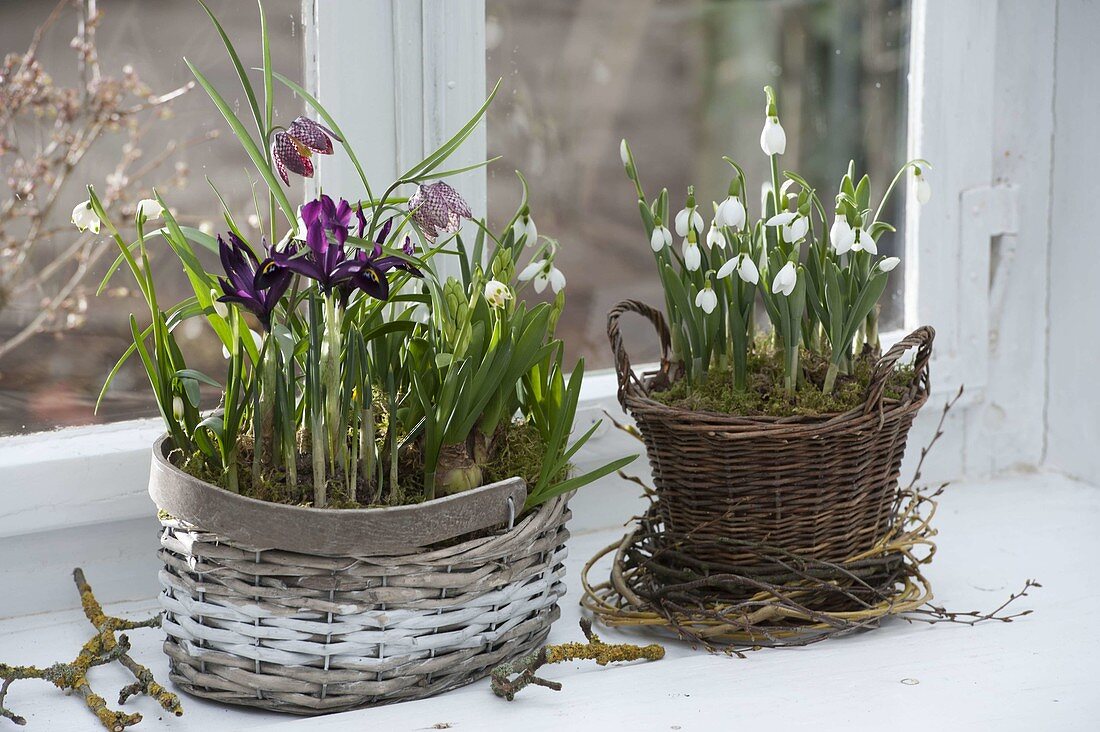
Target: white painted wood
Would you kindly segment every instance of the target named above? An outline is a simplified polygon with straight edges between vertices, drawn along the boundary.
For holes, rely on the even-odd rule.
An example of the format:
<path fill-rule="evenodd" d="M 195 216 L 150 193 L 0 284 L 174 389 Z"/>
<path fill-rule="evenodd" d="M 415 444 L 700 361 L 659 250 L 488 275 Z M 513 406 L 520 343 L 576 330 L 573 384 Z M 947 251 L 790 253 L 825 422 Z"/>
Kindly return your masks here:
<path fill-rule="evenodd" d="M 1100 25 L 1100 4 L 1078 0 L 1062 0 L 1057 10 L 1056 92 L 1054 110 L 1056 133 L 1054 138 L 1051 223 L 1049 315 L 1050 336 L 1047 390 L 1048 404 L 1047 463 L 1071 474 L 1100 481 L 1100 420 L 1095 382 L 1100 359 L 1100 288 L 1095 285 L 1100 279 L 1100 233 L 1094 224 L 1096 216 L 1096 179 L 1100 166 L 1100 146 L 1095 133 L 1095 124 L 1100 115 L 1100 94 L 1096 93 L 1095 35 Z"/>
<path fill-rule="evenodd" d="M 563 729 L 712 730 L 765 725 L 794 730 L 881 730 L 886 719 L 897 729 L 1036 730 L 1092 730 L 1100 713 L 1094 678 L 1100 673 L 1100 631 L 1080 621 L 1081 612 L 1100 600 L 1094 563 L 1065 561 L 1066 556 L 1088 557 L 1100 551 L 1100 536 L 1093 529 L 1100 517 L 1100 490 L 1054 474 L 1023 474 L 994 481 L 954 485 L 941 499 L 937 558 L 928 571 L 939 602 L 955 609 L 992 609 L 1030 577 L 1045 584 L 1019 605 L 1036 612 L 1010 624 L 990 624 L 974 628 L 889 622 L 881 629 L 799 650 L 761 651 L 743 659 L 707 655 L 674 640 L 663 640 L 669 653 L 661 662 L 602 668 L 584 661 L 548 667 L 544 675 L 565 684 L 562 693 L 531 687 L 510 704 L 494 697 L 484 681 L 432 699 L 312 719 L 301 719 L 229 708 L 185 697 L 183 718 L 166 717 L 149 699 L 139 698 L 126 705 L 145 714 L 144 730 L 254 730 L 336 732 L 365 730 L 426 730 L 445 723 L 457 730 L 508 729 L 559 732 Z M 0 657 L 6 662 L 48 663 L 71 654 L 86 638 L 89 630 L 79 610 L 0 621 Z M 29 728 L 66 732 L 93 728 L 79 700 L 38 682 L 13 684 L 6 701 L 29 719 Z M 576 534 L 570 543 L 563 617 L 551 630 L 552 643 L 578 639 L 578 570 L 587 558 L 619 536 L 617 529 Z M 130 632 L 135 657 L 163 680 L 168 668 L 157 632 Z M 131 681 L 115 667 L 95 671 L 92 684 L 107 697 Z M 38 586 L 70 591 L 68 568 L 54 567 L 41 573 Z M 107 608 L 136 617 L 156 610 L 152 599 Z M 651 642 L 653 637 L 597 627 L 602 636 L 611 641 Z M 104 567 L 88 574 L 94 588 L 105 585 Z M 609 522 L 626 519 L 625 511 L 607 515 Z M 156 547 L 156 535 L 147 536 L 149 552 Z"/>

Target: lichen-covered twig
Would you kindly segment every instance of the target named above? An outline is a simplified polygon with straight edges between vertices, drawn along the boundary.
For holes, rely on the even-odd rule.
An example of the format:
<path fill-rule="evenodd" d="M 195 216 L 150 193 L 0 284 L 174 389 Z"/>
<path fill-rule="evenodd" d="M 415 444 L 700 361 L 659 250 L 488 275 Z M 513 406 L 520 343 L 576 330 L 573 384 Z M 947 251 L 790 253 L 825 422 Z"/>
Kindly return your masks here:
<path fill-rule="evenodd" d="M 534 674 L 542 665 L 574 660 L 593 660 L 601 666 L 616 662 L 626 662 L 638 660 L 660 660 L 666 652 L 662 646 L 655 644 L 640 646 L 629 644 L 606 644 L 591 630 L 591 622 L 586 618 L 581 618 L 580 625 L 588 643 L 573 642 L 554 645 L 547 645 L 514 660 L 500 665 L 494 669 L 491 675 L 491 686 L 496 695 L 512 701 L 517 693 L 528 685 L 536 685 L 560 691 L 562 687 L 560 683 L 538 677 Z"/>
<path fill-rule="evenodd" d="M 143 693 L 153 697 L 167 710 L 179 716 L 182 712 L 178 698 L 155 682 L 150 671 L 133 660 L 129 654 L 131 648 L 129 639 L 125 634 L 115 635 L 119 631 L 161 626 L 159 616 L 140 621 L 131 621 L 106 615 L 82 572 L 78 567 L 73 573 L 85 615 L 97 631 L 84 645 L 74 660 L 68 663 L 56 663 L 47 667 L 0 665 L 0 718 L 6 718 L 18 725 L 26 725 L 25 719 L 3 706 L 9 688 L 14 681 L 28 679 L 40 679 L 52 683 L 60 689 L 76 692 L 104 727 L 113 732 L 120 732 L 141 721 L 142 715 L 111 710 L 103 697 L 95 693 L 88 682 L 87 675 L 90 669 L 117 661 L 133 673 L 138 682 L 121 690 L 119 704 L 123 703 L 134 694 Z"/>

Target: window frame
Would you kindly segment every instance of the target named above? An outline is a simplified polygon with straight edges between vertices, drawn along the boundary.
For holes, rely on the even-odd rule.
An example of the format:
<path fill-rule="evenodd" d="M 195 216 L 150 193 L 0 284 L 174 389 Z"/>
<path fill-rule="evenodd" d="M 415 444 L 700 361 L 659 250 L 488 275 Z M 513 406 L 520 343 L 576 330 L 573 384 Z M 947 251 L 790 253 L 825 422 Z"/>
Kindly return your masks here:
<path fill-rule="evenodd" d="M 989 371 L 989 300 L 983 289 L 966 286 L 989 275 L 991 237 L 1013 233 L 1016 223 L 1014 192 L 1006 186 L 993 186 L 993 146 L 970 145 L 967 140 L 994 140 L 993 104 L 997 0 L 952 4 L 913 0 L 912 9 L 908 144 L 911 155 L 936 161 L 929 175 L 936 191 L 931 203 L 918 207 L 912 190 L 906 186 L 906 230 L 905 330 L 883 334 L 887 346 L 920 323 L 934 323 L 938 328 L 934 365 L 936 395 L 951 394 L 965 381 L 970 392 L 967 404 L 980 404 Z M 320 96 L 356 145 L 370 180 L 389 181 L 453 134 L 485 100 L 484 0 L 324 0 L 303 0 L 307 85 Z M 0 438 L 0 537 L 149 515 L 150 502 L 144 491 L 151 442 L 161 432 L 158 419 L 146 419 Z M 588 373 L 577 420 L 589 423 L 607 412 L 621 420 L 613 369 Z M 337 156 L 323 166 L 314 185 L 349 196 L 364 192 L 351 165 Z M 458 183 L 477 216 L 486 211 L 485 169 L 464 173 Z M 486 144 L 483 124 L 453 160 L 453 167 L 484 161 Z M 947 447 L 942 473 L 953 476 L 964 473 L 966 430 Z M 608 428 L 606 424 L 590 443 L 597 455 Z M 930 434 L 934 410 L 927 409 L 923 431 Z M 969 70 L 964 82 L 957 69 Z"/>

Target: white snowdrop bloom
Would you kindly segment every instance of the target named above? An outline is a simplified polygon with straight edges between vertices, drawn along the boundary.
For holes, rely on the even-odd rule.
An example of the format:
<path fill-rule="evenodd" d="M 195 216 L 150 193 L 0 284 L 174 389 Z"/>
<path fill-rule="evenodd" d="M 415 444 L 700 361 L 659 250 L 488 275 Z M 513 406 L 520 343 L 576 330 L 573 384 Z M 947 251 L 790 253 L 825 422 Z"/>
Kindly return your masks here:
<path fill-rule="evenodd" d="M 749 256 L 745 254 L 741 254 L 736 257 L 725 262 L 717 272 L 717 277 L 721 279 L 729 276 L 736 271 L 739 277 L 745 282 L 752 284 L 756 284 L 759 279 L 759 271 Z"/>
<path fill-rule="evenodd" d="M 707 245 L 712 248 L 725 248 L 727 244 L 725 236 L 716 224 L 718 223 L 716 221 L 712 223 L 706 238 Z"/>
<path fill-rule="evenodd" d="M 655 253 L 667 247 L 672 245 L 673 239 L 671 231 L 666 227 L 662 225 L 655 226 L 650 240 L 651 248 Z"/>
<path fill-rule="evenodd" d="M 629 157 L 627 143 L 624 137 L 621 141 L 619 150 L 622 163 L 625 167 L 629 165 Z"/>
<path fill-rule="evenodd" d="M 499 308 L 503 308 L 508 300 L 512 300 L 514 296 L 510 288 L 505 284 L 494 279 L 486 283 L 484 290 L 484 295 L 487 301 L 492 307 Z"/>
<path fill-rule="evenodd" d="M 772 216 L 765 222 L 765 226 L 785 226 L 791 223 L 796 218 L 797 214 L 793 212 L 782 212 Z"/>
<path fill-rule="evenodd" d="M 704 222 L 701 214 L 698 212 L 697 207 L 683 208 L 677 215 L 675 219 L 675 228 L 677 235 L 682 237 L 687 236 L 689 229 L 689 220 L 693 230 L 701 232 L 704 227 Z"/>
<path fill-rule="evenodd" d="M 808 232 L 809 224 L 807 217 L 794 212 L 782 212 L 771 217 L 765 223 L 766 226 L 777 226 L 782 227 L 783 239 L 790 244 L 799 241 L 806 236 Z"/>
<path fill-rule="evenodd" d="M 717 306 L 718 302 L 717 294 L 713 290 L 708 282 L 704 288 L 697 293 L 695 300 L 695 304 L 702 309 L 705 313 L 709 314 L 713 312 Z"/>
<path fill-rule="evenodd" d="M 143 215 L 147 221 L 157 220 L 162 217 L 164 210 L 163 206 L 159 202 L 154 199 L 145 198 L 139 201 L 137 205 L 137 211 L 139 215 Z"/>
<path fill-rule="evenodd" d="M 533 286 L 537 293 L 543 292 L 549 283 L 555 294 L 561 291 L 566 285 L 565 275 L 553 265 L 552 260 L 542 259 L 529 263 L 518 275 L 519 281 L 533 281 Z"/>
<path fill-rule="evenodd" d="M 831 244 L 838 255 L 842 255 L 851 250 L 855 240 L 855 230 L 849 225 L 845 216 L 837 214 L 835 218 L 832 226 L 830 230 L 830 240 Z"/>
<path fill-rule="evenodd" d="M 738 197 L 734 196 L 729 196 L 720 204 L 716 213 L 716 219 L 722 226 L 726 226 L 736 229 L 740 229 L 745 225 L 746 219 L 746 211 L 744 206 Z"/>
<path fill-rule="evenodd" d="M 538 240 L 538 231 L 533 218 L 530 215 L 518 217 L 513 226 L 513 235 L 516 241 L 526 236 L 525 246 L 531 246 Z"/>
<path fill-rule="evenodd" d="M 924 176 L 920 168 L 916 168 L 914 174 L 916 186 L 916 197 L 919 204 L 925 204 L 930 200 L 932 193 L 932 189 L 930 184 Z"/>
<path fill-rule="evenodd" d="M 100 231 L 101 221 L 92 208 L 90 200 L 79 203 L 72 212 L 71 222 L 81 231 L 90 230 L 97 235 Z"/>
<path fill-rule="evenodd" d="M 696 242 L 690 240 L 690 238 L 685 238 L 682 245 L 682 250 L 685 268 L 689 271 L 696 271 L 700 268 L 701 262 L 701 254 L 698 246 Z"/>
<path fill-rule="evenodd" d="M 866 251 L 873 255 L 877 255 L 877 244 L 870 234 L 861 227 L 854 230 L 854 241 L 851 247 L 852 251 Z"/>
<path fill-rule="evenodd" d="M 173 416 L 177 421 L 181 421 L 184 417 L 185 411 L 185 406 L 183 400 L 180 396 L 173 396 L 172 406 Z"/>
<path fill-rule="evenodd" d="M 777 116 L 767 116 L 764 127 L 761 133 L 760 144 L 762 150 L 767 156 L 776 155 L 781 155 L 785 153 L 786 143 L 786 137 L 785 132 Z"/>
<path fill-rule="evenodd" d="M 882 272 L 886 273 L 891 271 L 897 267 L 901 260 L 897 257 L 886 257 L 877 264 L 877 268 Z"/>
<path fill-rule="evenodd" d="M 780 293 L 785 296 L 790 296 L 794 289 L 797 283 L 797 273 L 792 263 L 788 262 L 776 275 L 773 281 L 771 291 L 774 295 Z"/>

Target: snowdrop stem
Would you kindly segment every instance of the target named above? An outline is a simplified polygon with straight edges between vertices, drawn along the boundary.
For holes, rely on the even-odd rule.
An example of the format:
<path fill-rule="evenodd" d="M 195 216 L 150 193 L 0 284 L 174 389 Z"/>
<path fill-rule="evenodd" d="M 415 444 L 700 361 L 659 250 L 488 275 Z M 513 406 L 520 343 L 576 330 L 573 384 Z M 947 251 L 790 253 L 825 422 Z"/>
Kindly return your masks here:
<path fill-rule="evenodd" d="M 872 221 L 865 228 L 870 229 L 870 225 L 878 221 L 885 205 L 895 187 L 906 171 L 911 168 L 930 167 L 928 162 L 919 158 L 914 158 L 902 165 L 895 175 L 885 192 L 876 210 Z"/>
<path fill-rule="evenodd" d="M 833 391 L 839 371 L 839 365 L 835 362 L 831 362 L 824 381 L 823 392 L 827 394 Z"/>

